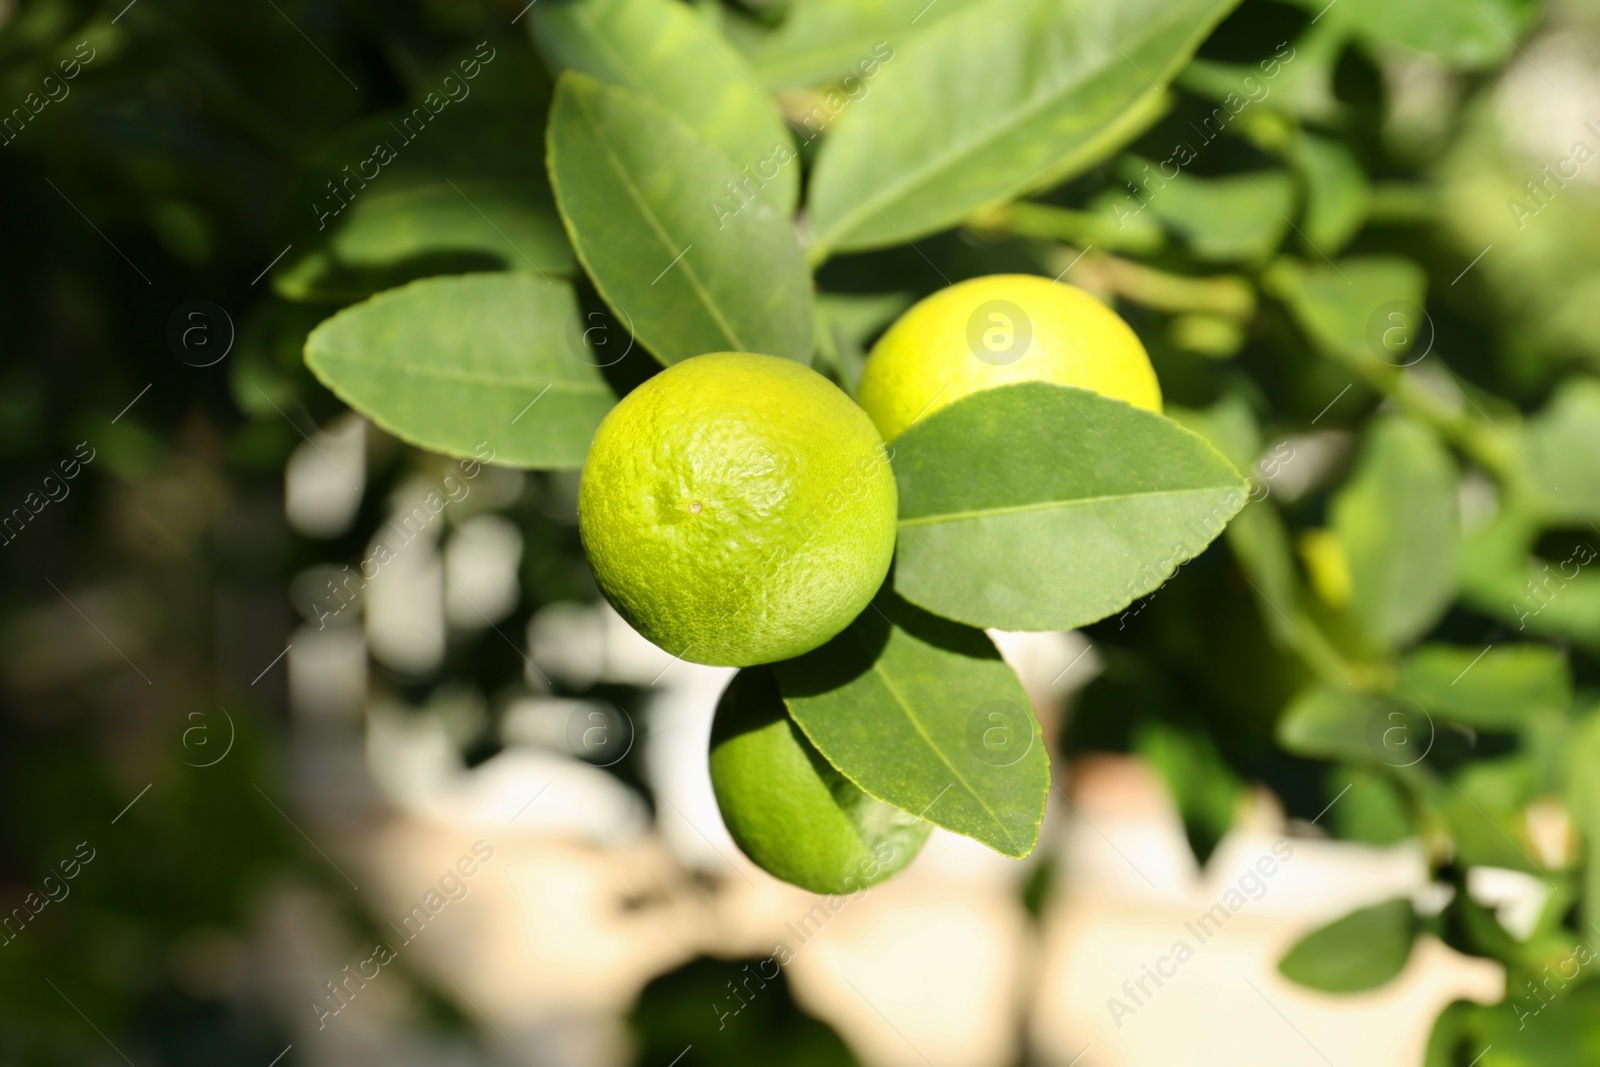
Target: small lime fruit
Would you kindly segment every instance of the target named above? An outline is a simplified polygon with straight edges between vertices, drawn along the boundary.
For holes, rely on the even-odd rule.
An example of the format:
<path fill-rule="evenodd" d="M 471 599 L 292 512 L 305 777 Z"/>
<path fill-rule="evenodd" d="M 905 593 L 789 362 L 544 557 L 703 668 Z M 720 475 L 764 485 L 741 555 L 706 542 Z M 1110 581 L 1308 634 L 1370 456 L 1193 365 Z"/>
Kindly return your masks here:
<path fill-rule="evenodd" d="M 713 724 L 710 753 L 711 781 L 723 819 L 738 846 L 755 863 L 778 878 L 817 893 L 854 893 L 889 877 L 913 860 L 930 834 L 930 824 L 875 799 L 850 782 L 817 751 L 788 714 L 770 668 L 760 667 L 739 671 L 722 695 Z"/>
<path fill-rule="evenodd" d="M 703 664 L 745 666 L 791 658 L 819 646 L 845 628 L 868 603 L 886 576 L 895 541 L 897 493 L 883 443 L 868 416 L 826 378 L 796 362 L 767 355 L 717 352 L 681 361 L 649 379 L 624 398 L 601 422 L 581 473 L 578 507 L 581 539 L 600 588 L 619 613 L 650 641 L 679 657 Z"/>
<path fill-rule="evenodd" d="M 930 295 L 906 311 L 876 343 L 865 365 L 858 398 L 886 441 L 892 441 L 921 418 L 976 391 L 1034 379 L 1083 388 L 1159 413 L 1162 407 L 1159 384 L 1147 354 L 1135 333 L 1115 312 L 1089 294 L 1073 286 L 1032 275 L 994 275 L 960 282 Z"/>

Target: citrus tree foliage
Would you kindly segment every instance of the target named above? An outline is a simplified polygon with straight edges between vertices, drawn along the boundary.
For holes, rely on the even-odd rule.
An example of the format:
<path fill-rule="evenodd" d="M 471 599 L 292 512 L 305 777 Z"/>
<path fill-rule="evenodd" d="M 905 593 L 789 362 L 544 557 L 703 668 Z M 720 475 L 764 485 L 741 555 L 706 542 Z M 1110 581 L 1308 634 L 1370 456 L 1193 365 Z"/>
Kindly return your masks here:
<path fill-rule="evenodd" d="M 1441 914 L 1380 902 L 1305 938 L 1280 964 L 1291 979 L 1342 994 L 1382 987 L 1403 967 L 1420 929 L 1508 965 L 1509 1003 L 1448 1011 L 1434 1039 L 1434 1062 L 1547 1063 L 1600 1036 L 1594 1014 L 1573 1006 L 1600 930 L 1600 879 L 1585 862 L 1600 827 L 1600 720 L 1592 691 L 1600 640 L 1600 382 L 1573 331 L 1507 325 L 1524 312 L 1490 299 L 1532 269 L 1513 248 L 1476 260 L 1489 224 L 1446 214 L 1444 191 L 1477 196 L 1458 157 L 1494 111 L 1471 95 L 1514 58 L 1540 12 L 1519 0 L 1235 4 L 1229 0 L 979 0 L 685 4 L 670 0 L 576 0 L 534 6 L 523 38 L 497 41 L 495 90 L 442 111 L 373 178 L 324 205 L 270 279 L 280 298 L 314 308 L 304 359 L 326 388 L 406 442 L 459 458 L 486 440 L 500 463 L 546 471 L 575 471 L 601 416 L 657 368 L 710 350 L 753 350 L 809 363 L 853 394 L 869 344 L 911 300 L 969 276 L 1018 270 L 1082 286 L 1119 308 L 1149 347 L 1168 402 L 1165 416 L 1057 385 L 1012 386 L 966 397 L 918 423 L 892 447 L 901 510 L 895 569 L 875 603 L 831 643 L 774 670 L 791 714 L 824 757 L 871 796 L 1016 857 L 1033 851 L 1052 781 L 1049 755 L 1109 748 L 1143 752 L 1166 776 L 1202 853 L 1226 830 L 1245 781 L 1266 779 L 1298 814 L 1358 842 L 1418 840 L 1456 897 Z M 1062 738 L 1047 737 L 986 631 L 1086 629 L 1101 648 L 1102 673 L 1081 696 Z M 1527 872 L 1548 896 L 1532 927 L 1514 936 L 1466 888 L 1478 865 Z M 310 190 L 372 140 L 401 142 L 410 106 L 357 120 L 304 168 Z M 1404 136 L 1394 88 L 1421 71 L 1456 88 L 1429 135 Z M 1578 189 L 1530 206 L 1519 176 L 1500 182 L 1519 233 L 1542 210 L 1580 212 Z M 1525 994 L 1554 965 L 1565 977 Z M 1551 1021 L 1518 1027 L 1519 1007 Z"/>
<path fill-rule="evenodd" d="M 498 462 L 545 471 L 580 467 L 598 421 L 616 397 L 572 285 L 591 285 L 633 352 L 629 373 L 651 357 L 663 366 L 709 351 L 757 351 L 813 364 L 852 388 L 840 342 L 855 354 L 877 322 L 829 338 L 820 269 L 832 254 L 905 245 L 1029 191 L 1051 188 L 1101 162 L 1158 115 L 1165 89 L 1231 2 L 1096 4 L 1069 20 L 1051 3 L 973 5 L 920 26 L 847 18 L 831 33 L 863 46 L 833 89 L 828 75 L 813 85 L 809 120 L 752 79 L 757 66 L 706 13 L 669 0 L 580 0 L 533 10 L 531 39 L 554 82 L 541 129 L 500 116 L 460 125 L 407 174 L 412 197 L 430 187 L 414 170 L 431 166 L 447 186 L 463 143 L 475 137 L 484 159 L 460 199 L 491 198 L 478 223 L 458 211 L 450 228 L 433 212 L 406 256 L 441 263 L 455 250 L 498 251 L 506 269 L 427 277 L 344 308 L 310 333 L 306 363 L 341 398 L 405 441 L 460 458 L 487 440 Z M 902 501 L 893 602 L 913 624 L 895 623 L 878 605 L 837 641 L 776 670 L 794 718 L 841 773 L 875 797 L 1018 858 L 1033 852 L 1050 784 L 1049 760 L 1031 712 L 1014 722 L 996 709 L 1027 708 L 1028 698 L 981 629 L 1042 630 L 1080 627 L 1127 608 L 1204 550 L 1247 500 L 1244 477 L 1202 436 L 1167 418 L 1065 386 L 1030 384 L 969 396 L 906 435 L 892 462 Z M 277 269 L 280 292 L 307 299 L 383 275 L 385 263 L 345 267 L 340 250 L 364 245 L 351 231 L 381 225 L 354 190 L 351 217 L 320 245 Z M 493 208 L 514 209 L 529 255 L 496 226 Z M 977 42 L 985 65 L 1017 74 L 975 83 L 966 77 Z M 996 759 L 990 741 L 1015 750 Z"/>

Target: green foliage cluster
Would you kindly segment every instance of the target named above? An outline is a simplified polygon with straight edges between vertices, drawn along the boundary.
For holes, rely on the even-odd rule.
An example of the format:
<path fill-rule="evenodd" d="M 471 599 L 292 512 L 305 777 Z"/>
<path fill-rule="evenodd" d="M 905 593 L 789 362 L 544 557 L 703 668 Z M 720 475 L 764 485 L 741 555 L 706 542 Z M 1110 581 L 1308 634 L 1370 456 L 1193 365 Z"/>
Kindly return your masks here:
<path fill-rule="evenodd" d="M 319 378 L 398 437 L 456 456 L 485 437 L 512 463 L 539 469 L 572 468 L 613 397 L 659 365 L 711 350 L 761 351 L 811 363 L 851 390 L 865 349 L 912 296 L 998 267 L 1048 274 L 1114 299 L 1147 337 L 1170 400 L 1169 418 L 1039 383 L 968 397 L 922 422 L 895 444 L 901 531 L 890 592 L 826 647 L 775 669 L 794 720 L 829 761 L 871 796 L 1013 855 L 1028 855 L 1035 843 L 1051 779 L 1033 716 L 1023 718 L 1016 760 L 994 760 L 968 720 L 1028 700 L 981 631 L 1090 628 L 1106 648 L 1108 671 L 1083 695 L 1066 750 L 1108 745 L 1146 752 L 1171 780 L 1204 850 L 1230 823 L 1240 781 L 1264 777 L 1298 809 L 1344 789 L 1306 785 L 1319 759 L 1352 794 L 1330 821 L 1362 841 L 1421 837 L 1438 870 L 1462 891 L 1423 925 L 1476 952 L 1502 958 L 1517 980 L 1593 936 L 1600 896 L 1581 848 L 1599 813 L 1582 769 L 1593 766 L 1596 721 L 1573 673 L 1596 651 L 1600 390 L 1557 346 L 1506 356 L 1475 332 L 1468 259 L 1446 237 L 1416 253 L 1420 236 L 1439 235 L 1440 157 L 1400 139 L 1396 101 L 1385 97 L 1405 69 L 1470 82 L 1510 58 L 1537 13 L 1512 0 L 1465 11 L 1345 1 L 1323 10 L 1187 1 L 683 5 L 670 0 L 577 0 L 528 13 L 539 61 L 554 79 L 549 99 L 516 112 L 520 136 L 492 123 L 445 122 L 418 152 L 478 216 L 453 205 L 406 254 L 346 261 L 339 248 L 372 248 L 363 215 L 320 237 L 308 255 L 334 277 L 421 278 L 347 308 L 312 331 L 307 359 Z M 1303 941 L 1284 961 L 1285 974 L 1332 991 L 1370 988 L 1392 977 L 1419 926 L 1408 905 L 1381 905 Z M 1532 873 L 1552 889 L 1540 928 L 1520 943 L 1495 928 L 1465 890 L 1464 871 L 1477 863 Z M 504 272 L 435 276 L 442 257 L 498 247 Z M 311 300 L 303 266 L 280 268 L 279 292 Z M 1468 1010 L 1439 1047 L 1493 1025 Z M 542 142 L 542 168 L 493 177 Z M 478 205 L 447 159 L 501 199 Z M 496 207 L 522 227 L 514 243 L 496 223 Z"/>
<path fill-rule="evenodd" d="M 51 174 L 56 192 L 5 171 L 18 200 L 17 264 L 72 262 L 72 267 L 12 268 L 18 323 L 47 310 L 85 325 L 66 348 L 122 350 L 100 318 L 160 331 L 165 318 L 134 303 L 145 265 L 173 306 L 219 275 L 239 321 L 226 401 L 164 378 L 151 398 L 174 426 L 203 410 L 229 477 L 262 479 L 300 442 L 284 411 L 327 417 L 347 403 L 420 450 L 458 456 L 492 440 L 498 462 L 538 472 L 513 509 L 525 543 L 522 611 L 593 597 L 566 513 L 589 436 L 612 403 L 656 367 L 708 350 L 751 349 L 809 362 L 852 391 L 871 340 L 914 298 L 968 277 L 1011 270 L 1062 278 L 1110 300 L 1146 340 L 1169 403 L 1165 418 L 1050 386 L 1018 387 L 960 401 L 905 435 L 893 460 L 904 506 L 894 586 L 835 644 L 776 668 L 792 713 L 826 757 L 874 796 L 1016 856 L 1032 849 L 1050 781 L 1046 752 L 1137 751 L 1165 775 L 1202 856 L 1228 828 L 1246 781 L 1267 783 L 1296 815 L 1353 842 L 1418 840 L 1454 898 L 1436 915 L 1380 903 L 1307 938 L 1281 964 L 1293 979 L 1341 993 L 1382 986 L 1403 964 L 1419 929 L 1509 968 L 1506 1003 L 1450 1008 L 1435 1033 L 1432 1063 L 1584 1063 L 1600 1040 L 1588 967 L 1600 922 L 1600 699 L 1600 350 L 1591 315 L 1600 254 L 1575 235 L 1594 231 L 1600 208 L 1579 182 L 1527 190 L 1585 131 L 1540 143 L 1542 78 L 1518 52 L 1537 34 L 1595 32 L 1579 6 L 1516 1 L 1032 0 L 540 0 L 540 4 L 407 5 L 379 19 L 356 3 L 284 3 L 282 12 L 141 3 L 119 16 L 66 2 L 24 4 L 0 37 L 6 98 L 20 103 L 85 40 L 95 53 L 66 96 L 5 133 L 6 150 Z M 1025 716 L 1026 755 L 1004 767 L 973 747 L 969 716 L 996 701 L 1028 704 L 981 629 L 1087 628 L 1103 664 L 1056 739 Z M 57 413 L 27 373 L 6 371 L 5 454 L 52 423 L 89 425 L 118 486 L 145 486 L 180 442 L 113 418 L 127 396 Z M 1469 868 L 1526 871 L 1549 893 L 1535 925 L 1519 938 L 1467 890 Z M 502 688 L 523 665 L 493 637 L 452 649 L 444 681 Z M 435 462 L 419 451 L 374 456 L 375 489 Z M 138 1019 L 137 996 L 106 980 L 92 1014 Z M 364 513 L 349 539 L 294 551 L 353 559 L 379 516 Z M 424 709 L 438 679 L 378 679 Z M 151 866 L 147 928 L 167 932 L 162 880 Z M 246 891 L 237 871 L 218 892 L 233 923 Z M 952 760 L 971 773 L 928 811 Z M 75 1021 L 44 989 L 26 1011 Z M 117 243 L 115 253 L 56 198 L 60 192 Z M 995 600 L 996 588 L 1034 588 L 1025 602 Z"/>

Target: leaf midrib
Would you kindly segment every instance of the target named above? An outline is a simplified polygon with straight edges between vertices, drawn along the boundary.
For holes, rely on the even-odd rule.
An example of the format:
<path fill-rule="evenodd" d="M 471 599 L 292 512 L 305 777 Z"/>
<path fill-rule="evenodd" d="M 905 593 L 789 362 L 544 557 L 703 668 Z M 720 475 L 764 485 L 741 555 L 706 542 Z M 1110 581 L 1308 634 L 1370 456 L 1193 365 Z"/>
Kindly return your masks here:
<path fill-rule="evenodd" d="M 981 132 L 971 139 L 954 145 L 945 152 L 933 157 L 922 168 L 912 168 L 877 194 L 873 201 L 857 207 L 841 215 L 836 223 L 818 235 L 816 244 L 823 247 L 833 247 L 837 235 L 850 232 L 857 224 L 858 219 L 880 210 L 878 200 L 892 204 L 903 199 L 903 194 L 929 184 L 943 173 L 950 162 L 970 156 L 974 150 L 1010 135 L 1041 112 L 1061 102 L 1066 96 L 1104 74 L 1117 64 L 1107 61 L 1087 72 L 1079 79 L 1065 81 L 1059 89 L 1049 93 L 1015 112 L 1016 121 Z M 1167 28 L 1168 20 L 1154 20 L 1147 33 L 1135 36 L 1137 43 L 1129 46 L 1135 53 L 1160 31 Z M 1132 63 L 1131 59 L 1119 54 L 1117 59 Z M 979 5 L 964 10 L 971 11 L 982 10 Z M 1164 69 L 1161 81 L 1169 80 Z M 1114 43 L 1113 51 L 1120 51 Z M 1115 121 L 1114 117 L 1104 125 Z"/>
<path fill-rule="evenodd" d="M 348 355 L 324 352 L 313 352 L 310 357 L 324 364 L 343 364 L 369 370 L 437 379 L 458 381 L 485 386 L 508 386 L 534 388 L 540 384 L 540 380 L 469 372 L 441 368 L 431 368 L 359 359 Z M 547 383 L 549 388 L 559 391 L 605 393 L 610 388 L 603 380 L 598 382 L 553 378 Z"/>
<path fill-rule="evenodd" d="M 581 96 L 574 94 L 575 102 L 589 121 L 590 131 L 607 158 L 621 185 L 667 253 L 679 256 L 675 262 L 681 269 L 696 296 L 714 323 L 737 351 L 749 350 L 716 306 L 684 254 L 674 252 L 675 243 L 645 201 L 613 149 L 601 126 Z M 691 132 L 691 137 L 698 141 L 699 137 Z M 674 121 L 683 121 L 673 116 Z"/>
<path fill-rule="evenodd" d="M 1151 498 L 1176 498 L 1221 492 L 1235 485 L 1219 485 L 1177 490 L 1164 490 L 1115 494 L 978 509 L 955 512 L 945 512 L 898 520 L 898 526 L 903 527 L 927 525 L 944 522 L 967 521 L 996 516 L 1046 510 L 1072 508 L 1103 503 L 1120 502 Z"/>
<path fill-rule="evenodd" d="M 900 693 L 883 667 L 881 656 L 873 659 L 873 670 L 880 678 L 885 687 L 932 752 L 993 822 L 1012 848 L 1016 849 L 1016 840 L 1006 826 L 1004 822 L 938 747 L 915 714 L 910 704 Z M 873 649 L 856 626 L 852 625 L 852 630 L 870 656 Z"/>

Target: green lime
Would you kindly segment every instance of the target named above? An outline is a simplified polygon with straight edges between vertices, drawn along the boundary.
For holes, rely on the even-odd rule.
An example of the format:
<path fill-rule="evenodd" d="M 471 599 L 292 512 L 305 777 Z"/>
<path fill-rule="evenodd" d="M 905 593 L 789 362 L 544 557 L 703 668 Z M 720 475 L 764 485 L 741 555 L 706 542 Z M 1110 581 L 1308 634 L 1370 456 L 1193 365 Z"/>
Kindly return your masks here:
<path fill-rule="evenodd" d="M 1039 380 L 1083 388 L 1159 413 L 1162 405 L 1159 384 L 1147 354 L 1136 334 L 1115 312 L 1089 294 L 1073 286 L 1032 275 L 995 275 L 963 281 L 934 293 L 907 310 L 876 343 L 864 367 L 859 399 L 886 441 L 892 441 L 916 421 L 976 391 L 1021 381 Z"/>
<path fill-rule="evenodd" d="M 712 729 L 710 756 L 711 780 L 722 816 L 734 840 L 752 861 L 780 879 L 817 893 L 850 894 L 882 881 L 906 866 L 919 852 L 932 828 L 928 823 L 867 795 L 827 762 L 789 716 L 769 667 L 740 670 L 720 699 Z"/>
<path fill-rule="evenodd" d="M 885 448 L 869 417 L 836 387 L 807 366 L 774 356 L 718 352 L 681 361 L 646 381 L 615 406 L 599 426 L 582 471 L 578 505 L 581 539 L 601 590 L 622 616 L 649 640 L 677 656 L 703 664 L 743 666 L 791 658 L 819 646 L 844 629 L 869 602 L 887 573 L 895 541 L 897 495 Z"/>

